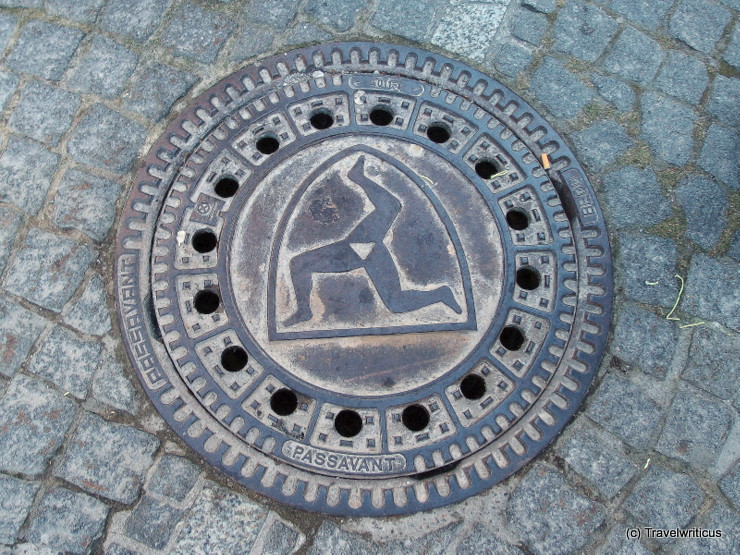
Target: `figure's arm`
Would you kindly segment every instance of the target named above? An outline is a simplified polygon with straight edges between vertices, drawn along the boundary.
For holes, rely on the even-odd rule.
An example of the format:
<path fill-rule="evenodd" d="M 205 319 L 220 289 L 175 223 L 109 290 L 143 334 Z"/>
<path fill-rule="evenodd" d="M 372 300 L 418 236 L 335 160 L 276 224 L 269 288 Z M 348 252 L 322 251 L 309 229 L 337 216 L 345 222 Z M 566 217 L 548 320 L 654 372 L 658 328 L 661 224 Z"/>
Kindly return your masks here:
<path fill-rule="evenodd" d="M 361 187 L 365 192 L 370 200 L 378 211 L 390 219 L 390 223 L 401 210 L 401 204 L 397 197 L 364 175 L 364 165 L 365 157 L 361 156 L 357 161 L 348 174 L 351 180 Z"/>

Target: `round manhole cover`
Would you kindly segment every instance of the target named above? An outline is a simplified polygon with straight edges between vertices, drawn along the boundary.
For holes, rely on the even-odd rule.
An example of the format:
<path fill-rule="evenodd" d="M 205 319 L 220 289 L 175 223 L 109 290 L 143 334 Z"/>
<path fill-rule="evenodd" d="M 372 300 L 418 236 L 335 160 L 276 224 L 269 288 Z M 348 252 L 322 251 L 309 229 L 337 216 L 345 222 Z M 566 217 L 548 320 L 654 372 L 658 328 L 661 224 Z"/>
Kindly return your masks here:
<path fill-rule="evenodd" d="M 538 453 L 557 435 L 583 399 L 602 355 L 610 321 L 612 284 L 610 252 L 602 215 L 587 177 L 564 142 L 535 111 L 495 79 L 439 55 L 401 46 L 352 42 L 299 49 L 240 70 L 201 95 L 170 126 L 141 165 L 121 221 L 116 262 L 118 310 L 129 356 L 150 398 L 174 430 L 206 460 L 246 486 L 275 499 L 301 508 L 335 514 L 382 515 L 414 512 L 461 500 L 507 477 Z"/>

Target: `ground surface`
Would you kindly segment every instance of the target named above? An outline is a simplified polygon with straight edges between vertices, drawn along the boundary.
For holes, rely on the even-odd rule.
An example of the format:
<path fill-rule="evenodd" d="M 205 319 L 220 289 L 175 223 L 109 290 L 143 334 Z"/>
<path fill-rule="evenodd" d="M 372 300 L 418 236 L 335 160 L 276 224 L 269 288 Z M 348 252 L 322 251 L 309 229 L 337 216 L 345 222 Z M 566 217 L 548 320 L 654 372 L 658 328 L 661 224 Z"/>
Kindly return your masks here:
<path fill-rule="evenodd" d="M 738 425 L 740 338 L 740 260 L 738 150 L 740 41 L 739 0 L 431 0 L 255 0 L 250 2 L 157 0 L 0 0 L 0 425 L 0 553 L 132 552 L 375 553 L 501 552 L 740 553 L 740 479 Z M 115 221 L 132 180 L 132 167 L 187 100 L 250 60 L 300 44 L 359 38 L 416 44 L 466 60 L 498 78 L 540 110 L 575 148 L 596 187 L 610 226 L 617 276 L 615 321 L 603 368 L 583 409 L 552 447 L 507 482 L 461 504 L 410 517 L 375 520 L 329 519 L 280 507 L 230 483 L 201 463 L 167 428 L 144 397 L 123 352 L 112 311 L 111 256 Z M 626 538 L 626 527 L 689 528 L 722 529 L 722 539 L 684 539 Z"/>

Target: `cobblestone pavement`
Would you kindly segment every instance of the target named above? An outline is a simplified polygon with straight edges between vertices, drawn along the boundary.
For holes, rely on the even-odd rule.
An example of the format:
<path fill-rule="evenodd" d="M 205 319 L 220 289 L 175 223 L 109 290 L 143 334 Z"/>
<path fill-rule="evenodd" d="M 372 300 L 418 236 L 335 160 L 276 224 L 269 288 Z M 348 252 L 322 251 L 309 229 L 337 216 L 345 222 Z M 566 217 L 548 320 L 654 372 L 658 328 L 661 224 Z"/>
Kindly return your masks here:
<path fill-rule="evenodd" d="M 738 421 L 740 381 L 740 234 L 738 160 L 740 37 L 739 0 L 290 0 L 216 1 L 146 0 L 0 0 L 0 432 L 0 553 L 100 552 L 389 553 L 496 552 L 740 553 L 740 479 Z M 173 435 L 146 400 L 125 357 L 112 311 L 111 271 L 114 224 L 132 180 L 133 165 L 187 101 L 245 63 L 297 44 L 360 38 L 416 44 L 463 59 L 500 79 L 541 111 L 576 149 L 597 190 L 608 217 L 617 273 L 615 320 L 603 366 L 582 411 L 548 450 L 507 482 L 460 504 L 414 516 L 374 520 L 325 518 L 279 506 L 239 487 L 208 468 Z M 625 529 L 631 527 L 722 529 L 721 539 L 627 539 Z"/>

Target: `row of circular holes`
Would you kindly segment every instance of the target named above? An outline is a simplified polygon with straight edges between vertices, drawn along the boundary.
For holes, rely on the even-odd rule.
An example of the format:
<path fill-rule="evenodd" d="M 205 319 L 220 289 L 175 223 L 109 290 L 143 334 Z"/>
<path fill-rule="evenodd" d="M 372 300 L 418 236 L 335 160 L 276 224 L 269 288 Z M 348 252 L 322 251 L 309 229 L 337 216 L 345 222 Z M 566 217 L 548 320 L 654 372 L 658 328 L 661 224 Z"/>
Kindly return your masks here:
<path fill-rule="evenodd" d="M 345 409 L 337 414 L 334 421 L 335 428 L 340 435 L 351 438 L 362 430 L 362 418 L 356 411 Z M 426 408 L 417 404 L 406 407 L 402 413 L 402 421 L 408 429 L 415 432 L 423 430 L 429 424 L 429 414 Z M 279 416 L 291 415 L 298 407 L 297 395 L 289 389 L 279 389 L 271 398 L 271 408 Z M 248 359 L 246 351 L 242 347 L 234 346 L 224 350 L 221 358 L 223 367 L 228 371 L 239 371 L 246 366 Z M 485 392 L 485 380 L 476 374 L 471 374 L 462 380 L 460 387 L 463 396 L 469 399 L 480 399 Z M 195 294 L 194 305 L 198 313 L 209 314 L 217 310 L 220 300 L 216 292 L 204 290 Z M 217 236 L 209 230 L 200 230 L 194 234 L 191 243 L 198 253 L 209 253 L 217 247 Z M 502 331 L 499 338 L 502 345 L 512 351 L 520 349 L 524 342 L 524 334 L 515 326 L 507 326 Z M 535 269 L 524 267 L 517 270 L 517 284 L 524 289 L 532 290 L 540 285 L 540 275 Z M 506 219 L 511 228 L 517 230 L 527 229 L 529 222 L 528 216 L 523 210 L 514 209 L 507 212 Z M 234 196 L 240 185 L 233 178 L 222 178 L 213 189 L 220 197 L 227 198 Z M 428 126 L 427 135 L 430 140 L 440 144 L 445 143 L 451 136 L 449 129 L 443 124 L 438 123 Z M 393 121 L 393 113 L 385 107 L 375 107 L 369 116 L 372 123 L 379 126 L 387 126 Z M 335 123 L 332 115 L 325 111 L 316 111 L 310 118 L 311 125 L 317 129 L 327 129 Z M 256 148 L 266 156 L 279 150 L 279 141 L 271 136 L 264 136 L 256 141 Z M 482 178 L 489 179 L 500 170 L 493 161 L 483 160 L 476 164 L 475 171 Z"/>

